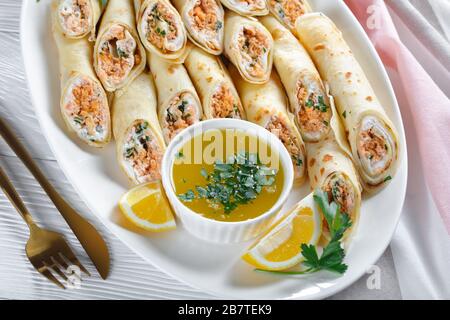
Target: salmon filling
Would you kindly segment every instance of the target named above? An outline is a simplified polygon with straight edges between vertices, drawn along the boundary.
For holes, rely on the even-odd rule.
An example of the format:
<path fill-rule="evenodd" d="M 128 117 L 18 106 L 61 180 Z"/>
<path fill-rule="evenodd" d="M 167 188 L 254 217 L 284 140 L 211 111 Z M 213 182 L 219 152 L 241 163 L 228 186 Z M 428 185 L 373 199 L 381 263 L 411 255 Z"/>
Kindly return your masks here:
<path fill-rule="evenodd" d="M 64 0 L 60 2 L 58 10 L 59 16 L 59 21 L 62 27 L 66 34 L 70 36 L 80 36 L 86 33 L 90 30 L 91 26 L 91 18 L 92 12 L 88 0 Z"/>
<path fill-rule="evenodd" d="M 162 53 L 175 52 L 179 51 L 183 47 L 184 43 L 181 30 L 182 26 L 176 18 L 177 13 L 162 1 L 158 1 L 154 6 L 149 6 L 144 12 L 141 27 L 148 41 L 154 46 L 159 49 Z"/>
<path fill-rule="evenodd" d="M 160 170 L 163 154 L 163 150 L 153 133 L 148 122 L 141 120 L 135 123 L 130 130 L 123 148 L 123 156 L 129 167 L 128 169 L 133 172 L 136 179 L 140 183 L 153 181 L 161 178 Z"/>
<path fill-rule="evenodd" d="M 195 123 L 199 121 L 199 116 L 197 111 L 198 107 L 196 99 L 189 93 L 182 93 L 174 98 L 170 103 L 166 111 L 164 126 L 163 130 L 166 142 L 170 142 L 179 132 Z"/>
<path fill-rule="evenodd" d="M 297 96 L 298 104 L 300 107 L 297 112 L 297 120 L 303 135 L 306 141 L 319 141 L 330 129 L 331 109 L 325 95 L 314 92 L 305 87 L 304 82 L 300 80 L 297 85 Z"/>
<path fill-rule="evenodd" d="M 122 25 L 113 25 L 110 29 L 103 37 L 103 40 L 100 45 L 98 61 L 99 65 L 99 78 L 104 82 L 114 86 L 121 84 L 128 76 L 132 69 L 142 61 L 136 41 L 132 35 Z"/>
<path fill-rule="evenodd" d="M 244 26 L 238 39 L 238 43 L 245 70 L 246 73 L 253 77 L 262 77 L 267 71 L 269 48 L 269 39 L 262 31 L 253 26 Z"/>
<path fill-rule="evenodd" d="M 242 11 L 254 11 L 263 10 L 267 7 L 266 6 L 265 0 L 235 0 L 231 1 L 234 6 L 241 8 Z"/>
<path fill-rule="evenodd" d="M 372 116 L 367 116 L 362 121 L 357 140 L 358 154 L 364 170 L 369 176 L 377 176 L 388 170 L 393 160 L 392 157 L 393 144 L 394 145 L 392 137 L 385 125 L 378 119 Z"/>
<path fill-rule="evenodd" d="M 355 205 L 355 193 L 352 185 L 345 176 L 341 173 L 336 173 L 331 175 L 332 176 L 327 179 L 326 186 L 322 189 L 328 193 L 329 201 L 334 201 L 340 206 L 340 210 L 346 214 L 350 214 L 353 212 Z"/>
<path fill-rule="evenodd" d="M 105 93 L 99 83 L 93 81 L 87 77 L 81 77 L 75 79 L 67 91 L 64 101 L 64 110 L 66 115 L 70 120 L 71 125 L 76 128 L 77 134 L 82 138 L 94 142 L 99 142 L 104 141 L 107 137 L 109 129 L 108 127 L 109 113 L 107 101 Z"/>
<path fill-rule="evenodd" d="M 240 119 L 242 118 L 240 110 L 240 103 L 233 94 L 230 88 L 226 85 L 222 84 L 213 95 L 211 101 L 212 118 L 231 118 Z"/>
<path fill-rule="evenodd" d="M 305 14 L 307 9 L 303 0 L 269 0 L 269 4 L 271 8 L 278 16 L 289 28 L 294 29 L 297 18 Z"/>
<path fill-rule="evenodd" d="M 189 10 L 188 15 L 191 25 L 198 37 L 203 38 L 202 40 L 205 41 L 209 49 L 218 50 L 221 48 L 221 31 L 223 28 L 223 16 L 221 13 L 220 8 L 215 0 L 196 0 L 191 10 Z"/>
<path fill-rule="evenodd" d="M 300 142 L 296 135 L 293 133 L 291 128 L 286 124 L 285 120 L 274 114 L 269 122 L 265 128 L 278 137 L 284 145 L 291 156 L 293 163 L 294 167 L 298 173 L 303 166 L 304 162 L 305 162 L 304 155 Z"/>

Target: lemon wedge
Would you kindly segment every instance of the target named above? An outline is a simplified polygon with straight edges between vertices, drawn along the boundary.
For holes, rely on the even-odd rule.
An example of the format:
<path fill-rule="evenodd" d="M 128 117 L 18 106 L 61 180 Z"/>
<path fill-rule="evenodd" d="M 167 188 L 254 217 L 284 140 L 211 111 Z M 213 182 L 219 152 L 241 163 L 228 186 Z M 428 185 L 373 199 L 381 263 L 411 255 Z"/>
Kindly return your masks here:
<path fill-rule="evenodd" d="M 119 202 L 119 207 L 126 218 L 135 225 L 146 230 L 157 232 L 168 231 L 176 228 L 176 224 L 172 210 L 168 200 L 164 192 L 162 184 L 158 181 L 140 185 L 132 189 L 122 196 Z"/>
<path fill-rule="evenodd" d="M 304 259 L 301 253 L 301 243 L 316 245 L 321 235 L 322 229 L 322 222 L 320 210 L 315 203 L 312 193 L 300 202 L 280 219 L 254 244 L 247 251 L 242 258 L 250 264 L 260 269 L 272 271 L 284 270 L 292 267 L 300 263 Z"/>

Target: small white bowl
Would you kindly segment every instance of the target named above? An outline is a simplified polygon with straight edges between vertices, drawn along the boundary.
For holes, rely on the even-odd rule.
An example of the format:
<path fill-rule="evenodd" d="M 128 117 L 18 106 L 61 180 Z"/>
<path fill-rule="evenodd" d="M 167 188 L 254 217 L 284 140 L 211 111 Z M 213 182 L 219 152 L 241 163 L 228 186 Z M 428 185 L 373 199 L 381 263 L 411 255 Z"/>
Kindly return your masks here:
<path fill-rule="evenodd" d="M 192 234 L 197 237 L 207 241 L 219 243 L 234 243 L 246 241 L 256 237 L 266 230 L 277 214 L 286 200 L 292 188 L 294 176 L 292 162 L 290 155 L 280 140 L 274 135 L 267 130 L 253 123 L 241 120 L 233 119 L 214 119 L 198 123 L 188 128 L 176 136 L 169 145 L 162 161 L 162 182 L 168 198 L 177 216 L 181 221 L 184 227 Z M 236 129 L 244 131 L 245 133 L 256 137 L 270 146 L 273 151 L 277 151 L 279 155 L 281 165 L 284 172 L 284 182 L 282 191 L 278 200 L 270 210 L 255 218 L 238 222 L 229 222 L 219 221 L 207 218 L 193 211 L 184 205 L 179 199 L 175 193 L 172 174 L 173 164 L 180 149 L 190 140 L 194 137 L 202 133 L 212 129 Z"/>

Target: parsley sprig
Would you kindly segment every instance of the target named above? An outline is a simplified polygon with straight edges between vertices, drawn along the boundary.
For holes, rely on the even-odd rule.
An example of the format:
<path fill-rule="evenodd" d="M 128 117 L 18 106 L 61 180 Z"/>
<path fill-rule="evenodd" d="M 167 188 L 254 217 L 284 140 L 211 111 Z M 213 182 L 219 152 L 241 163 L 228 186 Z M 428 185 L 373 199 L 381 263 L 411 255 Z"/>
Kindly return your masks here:
<path fill-rule="evenodd" d="M 262 164 L 257 154 L 253 154 L 245 152 L 241 152 L 233 156 L 225 163 L 218 161 L 215 162 L 213 171 L 209 173 L 203 168 L 200 173 L 207 181 L 206 186 L 196 186 L 195 191 L 189 189 L 186 193 L 177 195 L 179 199 L 184 202 L 191 202 L 196 199 L 206 199 L 209 201 L 222 206 L 225 214 L 229 214 L 240 205 L 249 203 L 256 198 L 262 191 L 264 187 L 272 186 L 275 182 L 277 171 Z"/>
<path fill-rule="evenodd" d="M 327 192 L 317 189 L 314 193 L 314 199 L 321 210 L 329 227 L 331 240 L 323 250 L 319 258 L 319 256 L 315 245 L 301 244 L 302 254 L 305 259 L 302 264 L 307 268 L 303 271 L 269 271 L 260 269 L 256 269 L 257 271 L 288 275 L 297 275 L 314 273 L 323 270 L 329 271 L 341 274 L 345 273 L 348 267 L 343 261 L 345 257 L 344 249 L 342 248 L 341 241 L 346 230 L 350 228 L 352 223 L 348 215 L 340 211 L 339 205 L 335 201 L 329 202 Z"/>

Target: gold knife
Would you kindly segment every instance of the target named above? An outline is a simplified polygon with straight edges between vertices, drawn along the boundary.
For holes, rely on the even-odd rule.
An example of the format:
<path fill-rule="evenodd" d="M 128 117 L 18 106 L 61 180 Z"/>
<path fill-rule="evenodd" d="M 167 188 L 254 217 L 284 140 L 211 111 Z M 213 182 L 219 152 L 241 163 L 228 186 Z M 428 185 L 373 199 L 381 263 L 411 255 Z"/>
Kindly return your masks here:
<path fill-rule="evenodd" d="M 11 129 L 0 116 L 0 134 L 15 153 L 20 158 L 42 187 L 66 221 L 73 232 L 85 250 L 103 279 L 106 279 L 109 273 L 110 259 L 108 248 L 104 240 L 97 230 L 86 220 L 75 211 L 57 192 L 32 159 L 30 155 L 16 137 Z"/>

